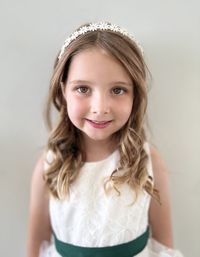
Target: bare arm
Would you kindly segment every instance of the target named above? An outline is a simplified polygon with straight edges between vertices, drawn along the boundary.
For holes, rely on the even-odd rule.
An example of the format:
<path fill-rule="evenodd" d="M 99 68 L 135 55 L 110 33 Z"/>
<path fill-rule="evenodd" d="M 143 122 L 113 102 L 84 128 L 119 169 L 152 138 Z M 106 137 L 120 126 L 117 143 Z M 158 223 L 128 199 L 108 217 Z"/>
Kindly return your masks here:
<path fill-rule="evenodd" d="M 160 194 L 161 201 L 161 205 L 153 199 L 151 200 L 149 217 L 151 229 L 152 231 L 152 237 L 158 241 L 159 242 L 171 248 L 173 248 L 173 235 L 172 231 L 171 208 L 170 204 L 169 183 L 168 172 L 164 162 L 155 148 L 151 147 L 151 154 L 153 170 L 155 185 L 155 187 L 159 190 Z"/>
<path fill-rule="evenodd" d="M 35 167 L 32 178 L 31 185 L 30 206 L 29 213 L 28 236 L 28 242 L 27 246 L 28 248 L 28 252 L 27 257 L 38 257 L 39 253 L 39 248 L 43 240 L 50 241 L 51 232 L 51 228 L 49 215 L 48 208 L 48 194 L 45 188 L 45 185 L 43 179 L 43 174 L 44 168 L 43 170 L 44 162 L 43 164 L 44 157 L 44 153 L 39 159 Z"/>

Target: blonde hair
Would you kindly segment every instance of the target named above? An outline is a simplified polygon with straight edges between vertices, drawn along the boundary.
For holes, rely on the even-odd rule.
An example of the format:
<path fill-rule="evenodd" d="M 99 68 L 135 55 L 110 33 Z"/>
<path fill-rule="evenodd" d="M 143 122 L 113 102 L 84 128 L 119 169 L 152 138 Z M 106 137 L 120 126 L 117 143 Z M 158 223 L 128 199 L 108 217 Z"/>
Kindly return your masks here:
<path fill-rule="evenodd" d="M 146 140 L 146 136 L 144 127 L 147 104 L 147 68 L 140 50 L 135 42 L 119 33 L 111 31 L 92 31 L 79 36 L 67 47 L 60 60 L 56 58 L 53 74 L 50 83 L 49 94 L 46 109 L 46 120 L 50 133 L 47 146 L 47 151 L 51 150 L 55 157 L 44 175 L 45 182 L 50 191 L 53 196 L 59 199 L 65 198 L 70 192 L 70 185 L 74 182 L 78 175 L 79 171 L 85 160 L 84 152 L 82 147 L 80 134 L 76 128 L 71 122 L 68 116 L 66 102 L 63 96 L 62 91 L 61 84 L 66 81 L 68 70 L 73 56 L 87 49 L 96 47 L 104 50 L 113 57 L 125 68 L 133 82 L 134 97 L 132 111 L 128 121 L 120 130 L 113 135 L 117 140 L 120 157 L 119 169 L 114 170 L 106 183 L 111 181 L 114 188 L 118 191 L 118 186 L 122 184 L 127 183 L 137 195 L 139 191 L 144 190 L 157 199 L 159 199 L 158 191 L 154 187 L 152 179 L 148 174 L 147 167 L 148 156 L 143 146 Z M 52 129 L 52 122 L 51 111 L 52 103 L 58 112 L 58 120 L 56 125 Z M 123 174 L 119 175 L 117 170 L 123 170 Z"/>

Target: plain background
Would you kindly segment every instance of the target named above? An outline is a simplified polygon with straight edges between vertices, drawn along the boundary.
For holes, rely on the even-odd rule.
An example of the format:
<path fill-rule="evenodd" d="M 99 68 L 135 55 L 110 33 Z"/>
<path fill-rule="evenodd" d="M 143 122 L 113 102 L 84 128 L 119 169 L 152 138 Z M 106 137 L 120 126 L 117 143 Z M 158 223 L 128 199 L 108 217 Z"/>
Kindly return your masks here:
<path fill-rule="evenodd" d="M 200 1 L 170 0 L 166 1 L 154 0 L 104 1 L 76 1 L 56 0 L 31 1 L 27 0 L 9 1 L 0 0 L 0 27 L 1 35 L 0 60 L 1 80 L 0 103 L 1 130 L 0 135 L 1 158 L 0 185 L 0 256 L 10 257 L 15 256 L 26 256 L 26 246 L 30 180 L 34 166 L 43 146 L 46 142 L 47 136 L 42 117 L 42 111 L 47 92 L 55 56 L 60 48 L 66 36 L 84 22 L 106 20 L 123 26 L 138 39 L 145 49 L 145 57 L 153 78 L 149 95 L 148 113 L 152 131 L 151 140 L 156 144 L 168 166 L 170 174 L 175 246 L 181 250 L 187 257 L 199 257 L 200 251 L 199 238 L 200 218 L 200 165 L 199 161 L 200 145 L 199 127 L 200 123 L 200 28 Z"/>

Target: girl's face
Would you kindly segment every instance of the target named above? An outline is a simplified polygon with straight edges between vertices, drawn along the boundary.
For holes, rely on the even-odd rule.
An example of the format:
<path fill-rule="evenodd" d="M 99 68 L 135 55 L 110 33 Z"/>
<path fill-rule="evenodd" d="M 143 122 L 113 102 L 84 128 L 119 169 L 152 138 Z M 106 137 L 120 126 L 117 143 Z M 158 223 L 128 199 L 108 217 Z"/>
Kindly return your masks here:
<path fill-rule="evenodd" d="M 131 79 L 122 65 L 109 55 L 102 49 L 95 48 L 90 48 L 79 53 L 73 57 L 68 72 L 68 77 L 63 89 L 63 94 L 67 104 L 67 109 L 69 118 L 71 121 L 82 133 L 84 140 L 90 140 L 109 142 L 111 139 L 111 135 L 121 129 L 128 120 L 131 113 L 133 101 L 133 85 Z"/>

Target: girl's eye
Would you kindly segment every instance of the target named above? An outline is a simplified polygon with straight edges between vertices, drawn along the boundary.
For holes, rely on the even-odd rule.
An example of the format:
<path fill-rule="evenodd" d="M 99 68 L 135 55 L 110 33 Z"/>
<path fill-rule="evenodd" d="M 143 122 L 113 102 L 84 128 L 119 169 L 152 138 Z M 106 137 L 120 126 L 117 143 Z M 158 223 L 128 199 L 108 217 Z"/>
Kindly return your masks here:
<path fill-rule="evenodd" d="M 79 93 L 84 94 L 88 93 L 89 92 L 89 88 L 85 86 L 80 86 L 82 87 L 78 87 L 77 90 Z"/>
<path fill-rule="evenodd" d="M 113 93 L 116 95 L 120 95 L 124 93 L 125 93 L 125 89 L 118 87 L 117 87 L 113 89 Z"/>

